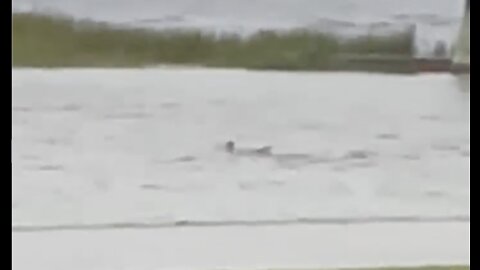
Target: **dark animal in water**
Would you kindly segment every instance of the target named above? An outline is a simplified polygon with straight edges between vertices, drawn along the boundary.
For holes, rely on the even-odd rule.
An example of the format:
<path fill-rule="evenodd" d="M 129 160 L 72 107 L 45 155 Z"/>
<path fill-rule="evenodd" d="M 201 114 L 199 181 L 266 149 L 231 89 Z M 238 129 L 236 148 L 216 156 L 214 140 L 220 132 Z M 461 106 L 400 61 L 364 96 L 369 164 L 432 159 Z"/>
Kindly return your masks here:
<path fill-rule="evenodd" d="M 225 145 L 225 151 L 231 154 L 237 155 L 258 156 L 271 156 L 272 154 L 272 147 L 270 146 L 266 146 L 258 148 L 237 148 L 235 147 L 235 143 L 232 141 L 228 141 Z"/>

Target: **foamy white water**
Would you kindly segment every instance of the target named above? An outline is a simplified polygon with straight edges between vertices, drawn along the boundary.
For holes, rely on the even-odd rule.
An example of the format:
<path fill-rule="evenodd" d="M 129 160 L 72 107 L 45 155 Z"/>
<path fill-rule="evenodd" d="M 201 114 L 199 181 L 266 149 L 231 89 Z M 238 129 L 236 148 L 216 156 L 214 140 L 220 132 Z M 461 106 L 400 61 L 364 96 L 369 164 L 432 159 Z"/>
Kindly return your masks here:
<path fill-rule="evenodd" d="M 101 0 L 78 0 L 74 1 L 56 0 L 13 0 L 13 11 L 53 11 L 72 15 L 78 18 L 85 18 L 129 25 L 157 28 L 196 28 L 218 32 L 232 32 L 247 34 L 263 29 L 276 29 L 307 28 L 349 35 L 383 32 L 394 29 L 403 29 L 408 26 L 416 25 L 416 44 L 419 55 L 430 55 L 437 41 L 443 41 L 448 45 L 452 44 L 458 33 L 464 9 L 464 1 L 452 0 L 335 0 L 259 0 L 255 1 L 233 0 L 191 0 L 161 1 L 143 0 L 139 1 Z"/>
<path fill-rule="evenodd" d="M 90 69 L 52 70 L 14 69 L 12 73 L 13 95 L 12 163 L 13 167 L 12 214 L 14 226 L 51 226 L 117 223 L 159 224 L 189 220 L 215 222 L 315 219 L 361 219 L 375 217 L 386 218 L 412 216 L 420 218 L 469 218 L 470 180 L 469 92 L 461 91 L 455 77 L 443 75 L 400 76 L 371 74 L 251 72 L 239 70 L 175 69 L 98 70 Z M 273 158 L 233 157 L 223 152 L 222 143 L 232 138 L 241 146 L 273 145 Z"/>

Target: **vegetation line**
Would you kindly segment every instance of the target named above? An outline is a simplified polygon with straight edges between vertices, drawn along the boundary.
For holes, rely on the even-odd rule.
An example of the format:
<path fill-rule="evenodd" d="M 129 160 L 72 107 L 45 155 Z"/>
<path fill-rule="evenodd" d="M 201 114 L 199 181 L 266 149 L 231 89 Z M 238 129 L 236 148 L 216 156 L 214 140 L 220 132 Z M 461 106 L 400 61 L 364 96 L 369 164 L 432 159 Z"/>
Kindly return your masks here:
<path fill-rule="evenodd" d="M 410 68 L 410 60 L 413 54 L 413 34 L 408 32 L 393 34 L 389 36 L 365 36 L 343 42 L 333 35 L 301 30 L 293 30 L 283 33 L 268 31 L 259 32 L 246 38 L 234 34 L 216 35 L 194 30 L 169 30 L 159 31 L 144 29 L 133 29 L 116 27 L 108 24 L 88 21 L 77 21 L 73 18 L 33 13 L 14 13 L 13 18 L 13 67 L 138 67 L 165 64 L 187 64 L 214 67 L 229 67 L 253 69 L 308 70 L 355 70 L 400 72 Z M 397 60 L 384 63 L 363 61 L 358 63 L 352 63 L 344 59 L 344 55 L 367 56 L 371 54 L 394 56 Z"/>

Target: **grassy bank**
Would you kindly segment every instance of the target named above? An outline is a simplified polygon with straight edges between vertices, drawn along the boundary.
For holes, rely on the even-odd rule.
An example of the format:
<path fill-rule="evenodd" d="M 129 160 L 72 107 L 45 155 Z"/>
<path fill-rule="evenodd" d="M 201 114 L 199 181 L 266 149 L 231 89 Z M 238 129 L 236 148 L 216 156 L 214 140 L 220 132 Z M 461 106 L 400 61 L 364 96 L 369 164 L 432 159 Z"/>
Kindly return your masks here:
<path fill-rule="evenodd" d="M 342 42 L 330 35 L 301 31 L 291 31 L 286 33 L 262 32 L 243 39 L 235 35 L 216 36 L 196 31 L 157 31 L 141 29 L 124 29 L 105 24 L 85 21 L 75 21 L 70 18 L 27 13 L 13 14 L 13 66 L 20 67 L 134 67 L 162 64 L 191 64 L 218 67 L 235 67 L 255 69 L 316 70 L 352 69 L 350 64 L 338 57 L 345 54 L 366 55 L 372 53 L 410 57 L 413 53 L 412 36 L 407 33 L 384 37 L 364 37 Z M 362 64 L 353 69 L 388 69 L 388 67 Z"/>

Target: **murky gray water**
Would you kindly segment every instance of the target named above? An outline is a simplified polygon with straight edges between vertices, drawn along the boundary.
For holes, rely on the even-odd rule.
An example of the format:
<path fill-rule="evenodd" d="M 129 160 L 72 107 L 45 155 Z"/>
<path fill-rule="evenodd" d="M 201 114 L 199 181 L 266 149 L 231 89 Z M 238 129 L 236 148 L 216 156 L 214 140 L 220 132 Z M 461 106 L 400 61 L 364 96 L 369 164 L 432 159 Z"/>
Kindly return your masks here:
<path fill-rule="evenodd" d="M 169 222 L 183 220 L 228 222 L 238 220 L 246 221 L 277 220 L 388 217 L 406 216 L 451 218 L 469 215 L 470 113 L 469 77 L 460 79 L 447 75 L 402 76 L 340 73 L 297 73 L 230 71 L 201 69 L 75 70 L 47 70 L 13 69 L 13 191 L 13 220 L 16 225 L 128 222 Z M 272 146 L 272 156 L 260 157 L 228 155 L 222 146 L 228 140 L 233 140 L 241 148 Z"/>

